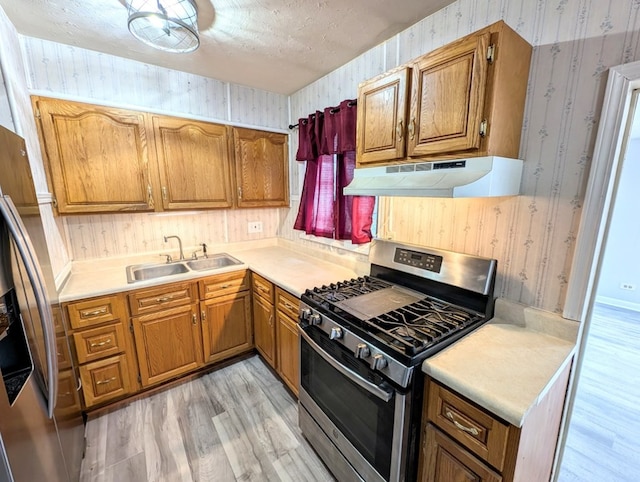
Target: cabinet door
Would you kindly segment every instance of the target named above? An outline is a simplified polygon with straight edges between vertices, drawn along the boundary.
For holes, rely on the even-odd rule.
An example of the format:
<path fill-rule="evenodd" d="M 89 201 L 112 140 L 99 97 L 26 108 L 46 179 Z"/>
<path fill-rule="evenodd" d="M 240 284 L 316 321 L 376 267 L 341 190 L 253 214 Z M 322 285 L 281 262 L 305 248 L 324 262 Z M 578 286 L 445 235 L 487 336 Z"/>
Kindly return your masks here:
<path fill-rule="evenodd" d="M 407 98 L 408 91 L 409 67 L 389 72 L 364 83 L 360 84 L 358 92 L 357 139 L 357 161 L 359 165 L 403 158 L 405 154 Z"/>
<path fill-rule="evenodd" d="M 250 292 L 246 291 L 234 294 L 222 296 L 201 302 L 201 312 L 204 358 L 205 363 L 218 361 L 246 351 L 252 348 L 252 334 Z"/>
<path fill-rule="evenodd" d="M 146 387 L 187 373 L 202 365 L 202 345 L 197 313 L 198 305 L 194 304 L 170 309 L 132 319 L 142 385 Z"/>
<path fill-rule="evenodd" d="M 54 99 L 34 98 L 36 116 L 40 121 L 43 151 L 49 161 L 50 175 L 59 213 L 81 213 L 127 211 L 152 211 L 154 207 L 154 194 L 149 167 L 148 144 L 144 113 Z"/>
<path fill-rule="evenodd" d="M 239 207 L 266 207 L 289 206 L 288 155 L 287 135 L 283 134 L 240 128 L 233 128 L 237 205 Z"/>
<path fill-rule="evenodd" d="M 164 209 L 228 208 L 232 206 L 231 180 L 227 126 L 186 119 L 153 115 L 153 128 L 155 143 L 155 152 L 158 162 L 161 182 L 162 202 Z"/>
<path fill-rule="evenodd" d="M 490 33 L 470 36 L 426 55 L 413 65 L 410 113 L 408 128 L 407 152 L 408 156 L 418 156 L 478 149 L 480 145 L 480 127 L 483 117 L 488 65 L 487 55 Z"/>
<path fill-rule="evenodd" d="M 293 392 L 298 396 L 299 378 L 299 337 L 297 323 L 282 312 L 278 311 L 276 328 L 277 332 L 277 345 L 278 373 Z"/>
<path fill-rule="evenodd" d="M 256 347 L 260 353 L 272 367 L 276 368 L 275 326 L 274 319 L 274 306 L 258 296 L 253 296 L 254 339 Z"/>
<path fill-rule="evenodd" d="M 453 481 L 462 482 L 500 482 L 503 478 L 488 466 L 478 460 L 471 454 L 434 427 L 428 423 L 425 432 L 425 440 L 423 444 L 423 459 L 421 478 L 421 482 L 449 482 Z"/>

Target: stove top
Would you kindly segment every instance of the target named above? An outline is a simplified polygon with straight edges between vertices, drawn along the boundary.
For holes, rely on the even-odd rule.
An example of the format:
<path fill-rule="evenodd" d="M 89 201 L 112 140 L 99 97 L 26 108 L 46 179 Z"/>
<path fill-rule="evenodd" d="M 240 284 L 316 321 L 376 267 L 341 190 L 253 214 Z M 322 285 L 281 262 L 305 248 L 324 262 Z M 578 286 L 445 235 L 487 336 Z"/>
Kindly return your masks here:
<path fill-rule="evenodd" d="M 375 338 L 378 346 L 413 358 L 417 356 L 421 358 L 437 349 L 441 349 L 446 340 L 466 331 L 485 320 L 484 314 L 460 307 L 425 294 L 375 277 L 367 276 L 320 287 L 306 291 L 302 298 L 304 302 L 340 324 Z"/>

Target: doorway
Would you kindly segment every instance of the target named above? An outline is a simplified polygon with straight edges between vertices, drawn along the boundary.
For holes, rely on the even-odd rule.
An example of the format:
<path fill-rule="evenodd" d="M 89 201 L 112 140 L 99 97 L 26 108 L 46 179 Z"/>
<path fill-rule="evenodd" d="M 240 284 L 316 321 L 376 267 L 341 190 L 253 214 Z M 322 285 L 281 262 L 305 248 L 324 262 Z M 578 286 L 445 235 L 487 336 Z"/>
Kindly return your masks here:
<path fill-rule="evenodd" d="M 640 177 L 640 127 L 640 118 L 634 119 L 640 86 L 640 62 L 611 68 L 605 97 L 573 263 L 564 316 L 582 321 L 579 349 L 568 408 L 567 424 L 563 433 L 556 480 L 563 482 L 599 480 L 618 481 L 637 480 L 640 420 L 637 408 L 640 397 L 640 298 L 634 289 L 640 266 L 636 245 L 640 234 L 637 181 Z"/>

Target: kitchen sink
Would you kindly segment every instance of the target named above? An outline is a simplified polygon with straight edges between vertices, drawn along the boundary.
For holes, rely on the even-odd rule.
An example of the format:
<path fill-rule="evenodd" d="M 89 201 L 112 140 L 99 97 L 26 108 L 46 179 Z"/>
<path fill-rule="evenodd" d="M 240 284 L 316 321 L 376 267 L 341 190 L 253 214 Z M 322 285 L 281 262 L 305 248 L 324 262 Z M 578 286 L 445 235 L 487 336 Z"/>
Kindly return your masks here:
<path fill-rule="evenodd" d="M 229 266 L 240 265 L 242 262 L 231 256 L 225 253 L 212 254 L 206 258 L 159 264 L 157 263 L 126 266 L 127 283 L 131 283 L 164 277 L 169 277 L 195 271 L 199 271 L 221 269 Z"/>
<path fill-rule="evenodd" d="M 200 259 L 187 261 L 186 264 L 190 269 L 198 271 L 203 270 L 224 268 L 224 267 L 242 264 L 242 262 L 225 253 L 210 255 L 209 257 Z"/>

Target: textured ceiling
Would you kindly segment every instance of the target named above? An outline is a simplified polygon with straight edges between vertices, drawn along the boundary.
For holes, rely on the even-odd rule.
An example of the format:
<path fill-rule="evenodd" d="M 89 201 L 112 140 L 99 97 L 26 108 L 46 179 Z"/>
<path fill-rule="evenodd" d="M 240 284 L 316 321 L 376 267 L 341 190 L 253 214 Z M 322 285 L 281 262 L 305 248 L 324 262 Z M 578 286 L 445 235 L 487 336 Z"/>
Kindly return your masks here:
<path fill-rule="evenodd" d="M 0 4 L 20 34 L 81 47 L 187 72 L 285 94 L 293 93 L 430 14 L 449 4 L 454 0 L 214 0 L 196 0 L 199 13 L 200 48 L 191 54 L 171 54 L 158 51 L 139 42 L 128 32 L 126 0 L 0 0 Z"/>

